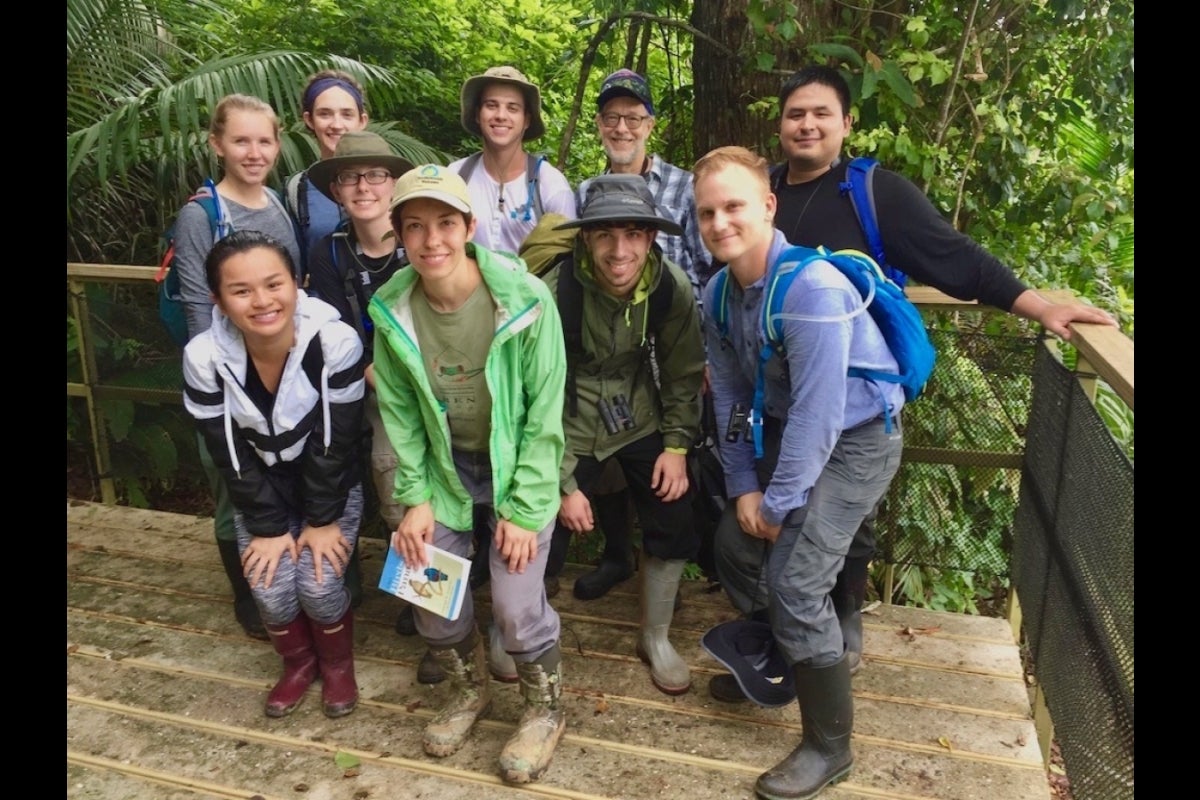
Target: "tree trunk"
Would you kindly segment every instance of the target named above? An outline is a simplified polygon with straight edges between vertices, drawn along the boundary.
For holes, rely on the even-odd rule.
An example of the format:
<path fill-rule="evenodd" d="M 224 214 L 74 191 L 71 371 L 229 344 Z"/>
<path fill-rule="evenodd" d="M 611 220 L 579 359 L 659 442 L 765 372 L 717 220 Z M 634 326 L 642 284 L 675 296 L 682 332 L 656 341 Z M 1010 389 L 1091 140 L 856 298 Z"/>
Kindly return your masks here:
<path fill-rule="evenodd" d="M 884 31 L 898 24 L 902 17 L 895 10 L 904 5 L 903 0 L 882 0 L 865 4 L 864 11 L 852 25 L 840 13 L 841 5 L 817 0 L 798 0 L 794 19 L 798 32 L 785 42 L 770 23 L 771 32 L 754 32 L 747 15 L 748 0 L 694 0 L 691 26 L 724 45 L 727 51 L 699 36 L 693 40 L 693 78 L 696 94 L 693 128 L 696 152 L 701 155 L 718 146 L 733 144 L 746 146 L 774 161 L 780 158 L 777 143 L 778 120 L 777 109 L 778 92 L 787 75 L 808 64 L 822 61 L 807 50 L 810 44 L 849 38 L 852 42 L 863 42 L 863 29 L 872 26 Z M 758 55 L 770 51 L 774 57 L 769 69 L 760 69 Z"/>
<path fill-rule="evenodd" d="M 722 53 L 718 48 L 701 38 L 695 39 L 693 53 L 693 83 L 695 90 L 693 133 L 697 158 L 719 146 L 734 144 L 748 147 L 770 158 L 775 127 L 765 116 L 751 113 L 748 108 L 754 101 L 775 96 L 779 81 L 755 68 L 753 49 L 755 40 L 746 15 L 747 0 L 694 0 L 691 25 L 726 45 L 730 54 Z"/>

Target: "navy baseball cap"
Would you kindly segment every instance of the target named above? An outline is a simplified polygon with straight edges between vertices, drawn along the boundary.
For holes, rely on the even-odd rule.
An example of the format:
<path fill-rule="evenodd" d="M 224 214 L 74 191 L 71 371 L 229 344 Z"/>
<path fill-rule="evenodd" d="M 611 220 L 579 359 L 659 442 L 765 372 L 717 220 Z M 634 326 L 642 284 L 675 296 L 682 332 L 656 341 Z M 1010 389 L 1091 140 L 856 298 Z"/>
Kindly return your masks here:
<path fill-rule="evenodd" d="M 642 103 L 650 116 L 655 116 L 649 85 L 645 77 L 629 69 L 621 69 L 607 76 L 602 84 L 597 103 L 597 108 L 602 109 L 609 100 L 617 96 L 627 96 L 632 97 Z"/>

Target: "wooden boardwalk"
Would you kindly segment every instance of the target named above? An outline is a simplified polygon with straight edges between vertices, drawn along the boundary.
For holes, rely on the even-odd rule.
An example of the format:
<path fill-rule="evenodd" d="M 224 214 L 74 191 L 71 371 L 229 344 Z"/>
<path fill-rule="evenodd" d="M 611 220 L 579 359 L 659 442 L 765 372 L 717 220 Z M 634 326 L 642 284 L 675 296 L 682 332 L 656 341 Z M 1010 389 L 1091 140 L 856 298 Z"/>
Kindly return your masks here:
<path fill-rule="evenodd" d="M 568 568 L 563 592 L 552 602 L 562 615 L 568 727 L 544 780 L 525 787 L 508 787 L 497 778 L 495 760 L 520 713 L 516 686 L 498 684 L 492 711 L 459 754 L 440 760 L 422 755 L 420 733 L 445 690 L 414 681 L 423 643 L 394 633 L 396 599 L 370 588 L 356 622 L 356 662 L 361 701 L 355 713 L 334 721 L 322 715 L 317 686 L 292 716 L 273 721 L 261 713 L 265 693 L 279 673 L 279 660 L 269 644 L 244 637 L 236 624 L 208 519 L 67 500 L 67 798 L 111 800 L 192 800 L 196 798 L 260 798 L 270 800 L 487 799 L 524 798 L 752 798 L 755 777 L 791 750 L 800 734 L 798 709 L 721 704 L 707 696 L 707 681 L 720 667 L 698 644 L 709 626 L 736 616 L 721 593 L 707 593 L 702 582 L 686 583 L 671 638 L 694 672 L 694 689 L 676 699 L 657 692 L 633 652 L 638 620 L 635 580 L 587 604 L 571 597 L 570 584 L 580 568 Z M 1050 793 L 1040 757 L 1018 653 L 1005 621 L 885 606 L 866 617 L 866 666 L 854 680 L 856 764 L 849 780 L 823 792 L 821 799 L 886 798 L 909 800 L 1048 800 Z M 377 583 L 385 543 L 363 540 L 366 585 Z M 478 596 L 481 618 L 490 614 L 485 588 Z M 349 769 L 338 763 L 349 755 L 360 763 Z"/>

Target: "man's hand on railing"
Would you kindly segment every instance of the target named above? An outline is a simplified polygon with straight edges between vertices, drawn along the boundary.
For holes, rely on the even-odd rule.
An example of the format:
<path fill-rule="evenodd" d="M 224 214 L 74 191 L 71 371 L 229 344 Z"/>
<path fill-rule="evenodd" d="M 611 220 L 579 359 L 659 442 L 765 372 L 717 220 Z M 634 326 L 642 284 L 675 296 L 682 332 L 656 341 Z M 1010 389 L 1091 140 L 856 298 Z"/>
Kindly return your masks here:
<path fill-rule="evenodd" d="M 1117 319 L 1102 309 L 1076 302 L 1068 303 L 1057 303 L 1049 301 L 1042 297 L 1035 290 L 1029 289 L 1018 296 L 1011 309 L 1012 313 L 1040 324 L 1047 330 L 1065 340 L 1070 340 L 1071 336 L 1069 325 L 1073 323 L 1084 323 L 1117 326 Z"/>

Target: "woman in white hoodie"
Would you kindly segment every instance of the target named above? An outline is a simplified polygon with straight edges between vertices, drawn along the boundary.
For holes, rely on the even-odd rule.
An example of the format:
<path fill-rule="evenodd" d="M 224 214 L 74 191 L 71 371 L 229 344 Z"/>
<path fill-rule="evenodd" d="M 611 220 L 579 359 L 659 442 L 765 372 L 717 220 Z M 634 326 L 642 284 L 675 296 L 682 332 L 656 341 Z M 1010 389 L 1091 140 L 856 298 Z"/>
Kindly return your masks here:
<path fill-rule="evenodd" d="M 357 334 L 330 305 L 299 290 L 289 249 L 267 234 L 242 229 L 214 244 L 205 261 L 206 278 L 214 301 L 211 326 L 190 340 L 184 354 L 185 400 L 233 502 L 240 563 L 270 637 L 284 664 L 283 676 L 267 696 L 267 716 L 283 716 L 298 706 L 310 684 L 320 675 L 325 714 L 334 718 L 352 712 L 358 700 L 352 653 L 353 614 L 343 575 L 357 538 L 362 510 L 360 446 L 363 428 L 363 347 Z"/>

